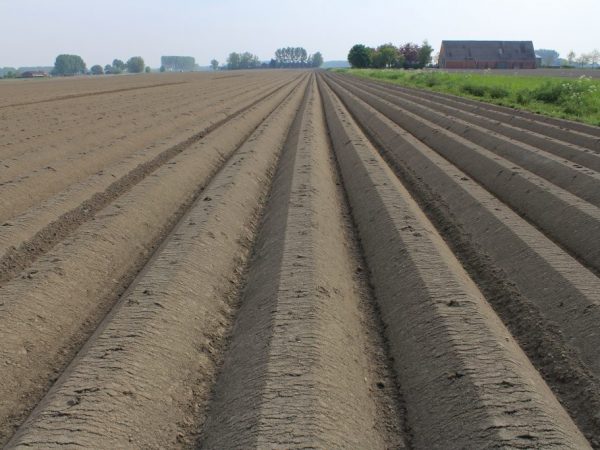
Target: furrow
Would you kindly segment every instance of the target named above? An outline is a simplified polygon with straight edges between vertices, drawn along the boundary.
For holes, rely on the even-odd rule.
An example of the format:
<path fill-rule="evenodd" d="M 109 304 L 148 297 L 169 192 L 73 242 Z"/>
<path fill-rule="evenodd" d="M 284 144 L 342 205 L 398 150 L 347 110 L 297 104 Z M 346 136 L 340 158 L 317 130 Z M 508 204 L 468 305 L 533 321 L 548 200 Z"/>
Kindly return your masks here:
<path fill-rule="evenodd" d="M 372 83 L 365 82 L 364 85 L 376 86 L 382 91 L 395 95 L 395 102 L 401 102 L 402 97 L 411 100 L 442 112 L 447 115 L 461 118 L 467 122 L 475 124 L 486 129 L 557 156 L 561 159 L 571 161 L 596 171 L 600 171 L 600 154 L 590 149 L 572 144 L 538 133 L 511 125 L 507 123 L 478 114 L 478 110 L 443 98 L 428 96 L 426 91 L 404 90 L 399 90 Z"/>
<path fill-rule="evenodd" d="M 148 75 L 144 74 L 130 76 L 82 77 L 56 77 L 44 80 L 26 81 L 17 80 L 4 82 L 0 88 L 0 95 L 5 104 L 14 103 L 35 102 L 59 97 L 122 89 L 126 90 L 132 87 L 149 86 L 164 83 L 180 83 L 180 86 L 195 85 L 199 87 L 205 84 L 212 84 L 220 78 L 225 79 L 221 83 L 230 83 L 226 78 L 236 78 L 230 74 L 224 77 L 220 77 L 213 73 L 168 73 Z M 249 80 L 264 78 L 264 73 L 247 73 L 243 75 Z M 112 95 L 99 95 L 93 100 L 103 102 Z M 138 93 L 135 89 L 131 94 L 145 94 L 143 90 Z M 37 109 L 33 104 L 31 110 Z M 20 107 L 17 109 L 24 109 L 27 107 Z M 117 97 L 123 97 L 120 93 Z"/>
<path fill-rule="evenodd" d="M 536 366 L 596 447 L 600 446 L 600 419 L 596 416 L 600 403 L 600 335 L 597 325 L 600 321 L 600 280 L 541 233 L 445 159 L 352 94 L 333 85 L 335 91 L 402 179 L 408 183 L 413 194 L 476 280 L 490 302 L 511 330 Z"/>
<path fill-rule="evenodd" d="M 407 419 L 413 434 L 414 448 L 478 448 L 507 447 L 589 448 L 589 444 L 556 399 L 441 237 L 408 192 L 358 128 L 349 113 L 326 85 L 322 82 L 327 120 L 349 199 L 386 327 L 395 367 L 406 403 Z"/>
<path fill-rule="evenodd" d="M 0 183 L 16 182 L 29 172 L 41 171 L 49 166 L 56 170 L 56 163 L 71 158 L 111 151 L 114 146 L 141 146 L 164 135 L 167 130 L 175 128 L 181 130 L 198 121 L 198 116 L 208 113 L 207 108 L 219 106 L 223 109 L 228 105 L 218 105 L 229 98 L 245 93 L 260 86 L 258 82 L 245 86 L 215 86 L 198 90 L 194 85 L 157 91 L 152 95 L 139 98 L 112 98 L 107 102 L 94 101 L 93 105 L 70 105 L 74 109 L 78 107 L 85 110 L 73 117 L 68 114 L 69 108 L 54 110 L 49 108 L 31 113 L 13 114 L 11 122 L 20 121 L 21 130 L 10 127 L 12 134 L 4 133 L 0 142 L 0 164 L 4 165 L 0 178 Z M 138 103 L 138 108 L 132 111 L 132 102 Z"/>
<path fill-rule="evenodd" d="M 560 119 L 502 106 L 442 93 L 413 89 L 392 85 L 388 83 L 371 81 L 374 84 L 384 85 L 400 91 L 423 92 L 423 94 L 438 101 L 447 102 L 454 104 L 459 104 L 461 108 L 466 107 L 478 114 L 521 128 L 533 131 L 566 142 L 600 151 L 600 130 L 596 127 L 582 123 Z"/>
<path fill-rule="evenodd" d="M 398 409 L 388 403 L 394 392 L 381 396 L 385 381 L 377 377 L 372 358 L 374 351 L 367 336 L 368 322 L 361 304 L 364 298 L 356 276 L 356 260 L 352 255 L 343 217 L 343 198 L 336 187 L 335 168 L 328 143 L 320 96 L 313 82 L 304 110 L 298 116 L 280 162 L 250 267 L 247 285 L 232 337 L 231 345 L 218 381 L 206 425 L 200 440 L 201 448 L 403 448 L 404 444 L 400 430 Z"/>
<path fill-rule="evenodd" d="M 29 161 L 26 171 L 0 184 L 0 223 L 6 223 L 13 217 L 22 213 L 29 208 L 59 192 L 71 184 L 79 182 L 118 161 L 127 160 L 133 152 L 156 142 L 162 136 L 150 130 L 134 141 L 128 139 L 102 149 L 81 147 L 91 137 L 87 135 L 80 136 L 80 141 L 72 141 L 72 148 L 78 152 L 36 167 L 34 158 Z M 245 109 L 259 98 L 266 95 L 275 88 L 285 85 L 286 81 L 280 81 L 274 86 L 269 84 L 257 92 L 248 90 L 242 94 L 218 99 L 218 103 L 206 105 L 206 112 L 199 111 L 197 119 L 190 116 L 187 121 L 170 119 L 172 134 L 175 128 L 182 137 L 202 134 L 197 131 L 232 115 L 237 111 Z M 43 153 L 48 154 L 58 152 L 53 149 L 46 149 Z M 140 133 L 140 128 L 134 125 L 133 133 Z M 183 127 L 186 121 L 192 128 L 187 130 Z M 126 119 L 130 125 L 137 123 L 132 119 Z"/>
<path fill-rule="evenodd" d="M 101 448 L 169 448 L 193 445 L 195 435 L 203 420 L 205 406 L 237 304 L 236 294 L 263 201 L 269 187 L 271 175 L 286 136 L 304 93 L 307 82 L 303 83 L 259 126 L 209 184 L 110 315 L 75 361 L 10 443 L 7 448 L 77 446 Z"/>
<path fill-rule="evenodd" d="M 201 192 L 206 184 L 221 166 L 262 122 L 294 90 L 294 83 L 258 103 L 203 139 L 192 143 L 171 160 L 171 164 L 161 166 L 153 175 L 144 179 L 94 216 L 94 220 L 85 223 L 74 233 L 34 263 L 18 278 L 13 279 L 0 288 L 0 355 L 4 363 L 0 368 L 0 396 L 3 400 L 0 409 L 1 435 L 5 439 L 11 434 L 11 430 L 46 391 L 53 378 L 71 358 L 115 301 L 122 287 L 129 283 L 168 230 Z"/>
<path fill-rule="evenodd" d="M 355 89 L 355 94 L 455 165 L 541 230 L 593 270 L 600 273 L 600 209 L 555 186 L 484 148 L 438 126 L 426 119 L 360 89 Z"/>
<path fill-rule="evenodd" d="M 96 213 L 154 172 L 184 150 L 255 105 L 282 89 L 285 85 L 275 87 L 259 98 L 254 97 L 250 103 L 243 104 L 231 113 L 216 115 L 205 120 L 203 129 L 182 140 L 182 135 L 156 148 L 141 151 L 123 161 L 108 167 L 83 182 L 73 185 L 45 202 L 32 208 L 25 213 L 6 222 L 0 229 L 0 286 L 5 283 L 27 267 L 84 223 L 93 219 Z"/>
<path fill-rule="evenodd" d="M 395 105 L 405 109 L 421 117 L 450 132 L 489 150 L 494 153 L 545 179 L 567 191 L 596 206 L 600 206 L 600 173 L 594 171 L 563 159 L 545 151 L 507 137 L 459 118 L 454 114 L 450 115 L 417 101 L 410 100 L 389 94 L 384 91 L 371 88 L 365 85 L 352 83 L 353 86 L 357 86 Z M 596 159 L 600 165 L 600 158 Z"/>
<path fill-rule="evenodd" d="M 84 97 L 88 97 L 133 91 L 158 88 L 168 86 L 179 85 L 187 83 L 185 80 L 180 82 L 162 83 L 145 86 L 139 86 L 117 89 L 94 92 L 89 92 L 67 95 L 36 101 L 16 103 L 5 105 L 0 105 L 0 108 L 8 108 L 32 105 L 43 103 L 53 102 L 66 100 L 77 99 Z"/>

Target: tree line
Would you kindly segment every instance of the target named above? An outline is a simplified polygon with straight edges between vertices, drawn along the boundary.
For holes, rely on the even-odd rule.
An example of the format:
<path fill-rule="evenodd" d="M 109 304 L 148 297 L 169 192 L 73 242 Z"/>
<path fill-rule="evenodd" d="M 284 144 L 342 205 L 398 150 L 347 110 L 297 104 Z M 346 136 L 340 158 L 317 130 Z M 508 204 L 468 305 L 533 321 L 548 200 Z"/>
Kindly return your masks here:
<path fill-rule="evenodd" d="M 565 58 L 560 58 L 560 55 L 558 51 L 551 49 L 536 49 L 535 52 L 537 57 L 541 58 L 541 64 L 545 67 L 557 67 L 572 68 L 577 66 L 581 68 L 591 65 L 593 69 L 596 68 L 600 62 L 600 50 L 595 49 L 588 53 L 582 53 L 578 55 L 571 49 Z"/>
<path fill-rule="evenodd" d="M 261 63 L 257 55 L 255 55 L 249 52 L 237 53 L 238 52 L 233 52 L 229 54 L 227 60 L 227 64 L 226 68 L 229 70 L 254 69 L 261 67 Z"/>
<path fill-rule="evenodd" d="M 258 56 L 249 52 L 238 53 L 234 52 L 230 53 L 224 67 L 220 67 L 218 60 L 213 59 L 210 64 L 213 70 L 217 70 L 220 68 L 230 70 L 269 68 L 319 68 L 323 63 L 323 57 L 321 53 L 317 52 L 311 55 L 303 47 L 284 47 L 276 50 L 274 57 L 268 62 L 261 62 Z"/>
<path fill-rule="evenodd" d="M 431 63 L 433 50 L 426 40 L 420 45 L 412 43 L 406 43 L 398 47 L 390 43 L 383 44 L 375 48 L 369 47 L 362 44 L 356 44 L 350 50 L 348 56 L 348 60 L 352 67 L 357 68 L 422 68 Z"/>
<path fill-rule="evenodd" d="M 272 68 L 315 68 L 320 67 L 323 63 L 323 58 L 321 53 L 317 52 L 313 55 L 309 55 L 305 48 L 299 47 L 286 47 L 275 50 L 275 58 L 271 59 L 269 66 Z"/>
<path fill-rule="evenodd" d="M 135 56 L 124 62 L 119 59 L 114 59 L 112 64 L 108 64 L 103 67 L 100 65 L 95 65 L 90 68 L 90 73 L 94 75 L 109 74 L 119 74 L 125 72 L 134 73 L 149 72 L 150 68 L 145 66 L 143 58 L 139 56 Z M 54 67 L 50 74 L 57 76 L 68 76 L 86 74 L 87 70 L 86 64 L 82 58 L 78 55 L 62 54 L 56 57 Z"/>
<path fill-rule="evenodd" d="M 161 65 L 160 72 L 171 71 L 182 71 L 187 72 L 196 70 L 196 62 L 194 57 L 188 56 L 161 56 Z"/>

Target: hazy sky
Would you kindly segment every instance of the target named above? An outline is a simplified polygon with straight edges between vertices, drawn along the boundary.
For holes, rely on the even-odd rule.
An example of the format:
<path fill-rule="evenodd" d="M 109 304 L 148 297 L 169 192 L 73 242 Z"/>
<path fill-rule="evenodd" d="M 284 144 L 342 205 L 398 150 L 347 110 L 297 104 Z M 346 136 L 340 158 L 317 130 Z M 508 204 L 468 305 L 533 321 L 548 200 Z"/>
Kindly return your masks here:
<path fill-rule="evenodd" d="M 533 40 L 535 48 L 555 48 L 564 56 L 572 48 L 578 53 L 600 48 L 600 0 L 298 0 L 55 0 L 0 0 L 0 66 L 52 65 L 58 53 L 80 54 L 88 65 L 110 63 L 115 58 L 126 59 L 131 56 L 143 56 L 149 66 L 159 67 L 161 55 L 193 55 L 200 65 L 207 65 L 212 58 L 224 61 L 230 51 L 249 51 L 266 60 L 271 58 L 275 49 L 284 46 L 303 46 L 310 52 L 321 51 L 326 60 L 345 59 L 349 49 L 355 42 L 374 46 L 388 41 L 398 44 L 410 41 L 420 43 L 425 38 L 438 50 L 441 39 Z"/>

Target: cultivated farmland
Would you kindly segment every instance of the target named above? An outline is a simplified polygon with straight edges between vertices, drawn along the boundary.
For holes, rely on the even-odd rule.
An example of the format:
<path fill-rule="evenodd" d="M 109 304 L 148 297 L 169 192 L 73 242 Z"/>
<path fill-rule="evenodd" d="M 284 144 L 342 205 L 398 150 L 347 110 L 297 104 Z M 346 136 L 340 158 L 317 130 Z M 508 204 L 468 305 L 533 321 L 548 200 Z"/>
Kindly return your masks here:
<path fill-rule="evenodd" d="M 0 443 L 10 448 L 382 448 L 600 448 L 600 128 L 449 96 L 325 72 L 256 70 L 251 72 L 136 76 L 1 83 L 0 94 Z"/>

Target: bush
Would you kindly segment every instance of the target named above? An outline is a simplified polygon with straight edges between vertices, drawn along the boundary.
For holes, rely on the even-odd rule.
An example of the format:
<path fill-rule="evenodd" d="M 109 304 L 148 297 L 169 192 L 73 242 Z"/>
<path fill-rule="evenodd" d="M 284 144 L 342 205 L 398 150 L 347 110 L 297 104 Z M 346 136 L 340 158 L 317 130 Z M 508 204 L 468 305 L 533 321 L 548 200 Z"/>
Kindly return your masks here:
<path fill-rule="evenodd" d="M 90 70 L 93 75 L 102 75 L 104 72 L 103 68 L 99 65 L 93 65 Z"/>
<path fill-rule="evenodd" d="M 424 84 L 429 87 L 432 87 L 437 85 L 440 84 L 440 80 L 435 76 L 433 74 L 427 75 L 429 76 L 424 77 Z"/>
<path fill-rule="evenodd" d="M 487 89 L 485 87 L 471 84 L 466 84 L 461 87 L 462 91 L 471 95 L 479 97 L 484 97 L 486 94 Z"/>
<path fill-rule="evenodd" d="M 55 62 L 54 68 L 52 72 L 54 76 L 55 75 L 59 75 L 63 76 L 68 75 L 73 75 L 85 73 L 86 69 L 86 65 L 80 56 L 74 55 L 63 54 L 57 56 Z"/>
<path fill-rule="evenodd" d="M 548 82 L 543 83 L 543 84 L 532 91 L 532 95 L 533 99 L 547 103 L 553 104 L 558 103 L 560 99 L 564 92 L 563 84 Z"/>
<path fill-rule="evenodd" d="M 398 80 L 402 78 L 403 78 L 404 74 L 403 72 L 397 71 L 391 71 L 387 72 L 382 72 L 382 78 L 385 79 Z"/>
<path fill-rule="evenodd" d="M 525 89 L 518 91 L 516 95 L 516 101 L 521 105 L 525 105 L 529 103 L 531 99 L 531 95 L 529 91 Z"/>
<path fill-rule="evenodd" d="M 139 73 L 143 72 L 145 68 L 145 64 L 143 58 L 137 56 L 129 59 L 126 64 L 128 72 L 133 73 Z"/>
<path fill-rule="evenodd" d="M 419 85 L 431 87 L 441 84 L 440 75 L 432 72 L 417 72 L 409 77 Z"/>
<path fill-rule="evenodd" d="M 496 99 L 505 98 L 509 96 L 509 91 L 506 89 L 502 87 L 498 86 L 491 86 L 488 91 L 491 98 Z"/>
<path fill-rule="evenodd" d="M 357 44 L 351 48 L 347 58 L 352 67 L 357 68 L 366 68 L 371 66 L 373 50 L 361 44 Z"/>

